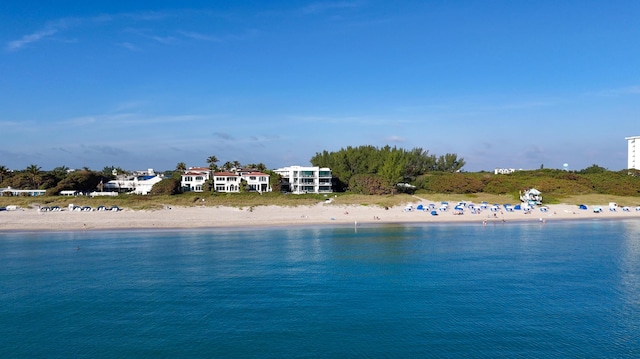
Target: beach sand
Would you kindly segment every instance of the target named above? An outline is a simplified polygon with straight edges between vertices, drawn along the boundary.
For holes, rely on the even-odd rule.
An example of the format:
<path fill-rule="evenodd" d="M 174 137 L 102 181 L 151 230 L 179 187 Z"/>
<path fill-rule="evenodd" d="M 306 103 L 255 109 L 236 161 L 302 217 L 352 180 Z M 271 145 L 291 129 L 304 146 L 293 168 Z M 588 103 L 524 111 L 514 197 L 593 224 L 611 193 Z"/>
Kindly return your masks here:
<path fill-rule="evenodd" d="M 592 205 L 586 210 L 581 210 L 577 206 L 564 204 L 548 205 L 548 209 L 545 213 L 536 207 L 528 214 L 520 210 L 510 212 L 503 209 L 495 212 L 486 209 L 477 214 L 472 214 L 467 208 L 462 215 L 455 215 L 452 208 L 444 212 L 439 211 L 437 216 L 431 215 L 430 210 L 422 211 L 414 210 L 420 204 L 428 206 L 429 201 L 417 201 L 408 205 L 413 205 L 414 211 L 405 211 L 405 206 L 393 207 L 387 209 L 375 206 L 350 206 L 321 203 L 311 206 L 282 207 L 272 206 L 259 206 L 251 208 L 219 207 L 169 207 L 159 210 L 132 210 L 124 209 L 118 212 L 104 211 L 78 212 L 65 210 L 57 212 L 41 212 L 36 208 L 24 208 L 13 211 L 0 211 L 0 231 L 96 230 L 109 229 L 196 228 L 208 228 L 231 227 L 235 228 L 268 226 L 343 225 L 356 225 L 398 223 L 445 223 L 468 222 L 483 225 L 516 221 L 546 222 L 560 220 L 640 218 L 640 212 L 634 208 L 624 212 L 620 207 L 615 212 L 603 205 L 601 213 L 594 213 Z"/>

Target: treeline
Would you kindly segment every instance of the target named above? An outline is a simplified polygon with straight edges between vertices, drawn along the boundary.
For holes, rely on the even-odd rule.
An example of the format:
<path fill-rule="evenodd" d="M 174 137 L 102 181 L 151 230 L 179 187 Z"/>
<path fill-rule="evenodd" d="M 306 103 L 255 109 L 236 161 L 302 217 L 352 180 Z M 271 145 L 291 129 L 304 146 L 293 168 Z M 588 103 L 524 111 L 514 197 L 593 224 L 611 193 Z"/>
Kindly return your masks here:
<path fill-rule="evenodd" d="M 105 167 L 100 171 L 91 170 L 86 167 L 79 170 L 71 170 L 65 166 L 59 166 L 50 171 L 45 171 L 34 163 L 23 170 L 9 170 L 6 166 L 0 165 L 0 188 L 10 187 L 21 190 L 33 189 L 46 190 L 46 195 L 57 195 L 63 190 L 72 190 L 84 193 L 103 190 L 103 185 L 111 180 L 116 179 L 116 175 L 132 176 L 134 174 L 119 167 L 109 166 Z M 164 179 L 152 187 L 151 194 L 178 194 L 182 192 L 181 183 L 181 176 L 187 169 L 187 165 L 183 162 L 179 162 L 174 170 L 163 171 Z M 270 174 L 270 185 L 275 192 L 280 190 L 280 176 L 274 172 L 267 169 L 263 163 L 242 165 L 237 161 L 227 161 L 220 168 L 217 164 L 218 160 L 216 155 L 208 156 L 206 161 L 212 171 L 230 171 L 237 168 L 248 168 Z M 213 178 L 205 184 L 205 191 L 213 191 Z"/>
<path fill-rule="evenodd" d="M 57 167 L 50 171 L 43 171 L 38 165 L 30 165 L 26 169 L 19 171 L 10 171 L 4 166 L 0 166 L 0 187 L 11 187 L 17 189 L 45 189 L 49 195 L 56 194 L 63 190 L 73 190 L 83 192 L 88 192 L 96 190 L 101 183 L 105 183 L 115 177 L 111 175 L 112 167 L 106 167 L 102 172 L 94 171 L 85 168 L 81 170 L 70 171 L 68 167 L 63 166 Z"/>
<path fill-rule="evenodd" d="M 413 183 L 419 177 L 431 172 L 455 173 L 461 170 L 465 164 L 464 160 L 455 154 L 446 154 L 438 157 L 421 148 L 407 150 L 400 148 L 387 146 L 380 148 L 372 146 L 362 146 L 358 147 L 348 147 L 335 152 L 324 151 L 313 156 L 310 161 L 313 166 L 326 167 L 330 168 L 334 177 L 334 191 L 348 191 L 367 194 L 385 194 L 395 191 L 398 183 Z"/>

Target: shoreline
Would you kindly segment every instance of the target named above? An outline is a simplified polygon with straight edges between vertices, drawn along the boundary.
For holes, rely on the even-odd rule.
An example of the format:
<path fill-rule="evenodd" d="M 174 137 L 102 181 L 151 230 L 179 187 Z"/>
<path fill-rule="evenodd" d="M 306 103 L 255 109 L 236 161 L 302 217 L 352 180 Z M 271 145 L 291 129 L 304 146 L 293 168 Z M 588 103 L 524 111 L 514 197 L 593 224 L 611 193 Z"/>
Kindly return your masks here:
<path fill-rule="evenodd" d="M 640 211 L 635 208 L 625 211 L 620 208 L 611 212 L 607 206 L 602 206 L 603 212 L 594 213 L 591 206 L 586 210 L 581 210 L 577 206 L 564 204 L 546 205 L 548 212 L 542 212 L 536 207 L 528 214 L 521 210 L 507 211 L 503 209 L 495 212 L 486 209 L 477 214 L 472 214 L 467 208 L 462 215 L 455 215 L 453 209 L 438 212 L 437 216 L 431 215 L 430 210 L 421 211 L 417 210 L 414 201 L 412 211 L 405 211 L 405 206 L 397 206 L 386 209 L 380 207 L 356 205 L 336 205 L 324 203 L 308 206 L 287 207 L 265 206 L 242 208 L 218 206 L 214 207 L 199 206 L 195 207 L 173 207 L 157 210 L 133 210 L 125 209 L 117 212 L 105 211 L 75 212 L 68 211 L 50 212 L 41 212 L 36 208 L 29 208 L 0 212 L 0 232 L 110 230 L 155 229 L 219 229 L 270 228 L 288 226 L 358 226 L 396 224 L 450 224 L 459 223 L 485 225 L 510 222 L 523 223 L 530 222 L 543 223 L 561 220 L 589 220 L 640 219 Z"/>

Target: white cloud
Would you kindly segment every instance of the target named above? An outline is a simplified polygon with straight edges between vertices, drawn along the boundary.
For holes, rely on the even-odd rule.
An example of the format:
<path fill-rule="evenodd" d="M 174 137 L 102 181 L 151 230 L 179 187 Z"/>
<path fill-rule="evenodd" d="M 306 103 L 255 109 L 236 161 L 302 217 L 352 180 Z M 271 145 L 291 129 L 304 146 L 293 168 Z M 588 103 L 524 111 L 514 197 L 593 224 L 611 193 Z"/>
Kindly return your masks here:
<path fill-rule="evenodd" d="M 598 96 L 605 96 L 610 97 L 628 95 L 635 95 L 640 94 L 640 85 L 633 85 L 631 86 L 624 87 L 613 89 L 608 89 L 596 92 L 591 94 Z"/>
<path fill-rule="evenodd" d="M 186 31 L 178 31 L 179 34 L 185 37 L 197 40 L 213 42 L 222 42 L 222 39 L 216 36 L 204 34 L 196 32 Z"/>
<path fill-rule="evenodd" d="M 135 45 L 129 42 L 125 42 L 118 44 L 120 46 L 131 51 L 139 51 L 138 47 Z"/>
<path fill-rule="evenodd" d="M 25 35 L 20 39 L 8 42 L 5 48 L 9 51 L 15 51 L 19 50 L 28 45 L 39 41 L 57 33 L 59 31 L 54 28 L 48 28 L 50 29 L 45 29 L 31 34 Z"/>
<path fill-rule="evenodd" d="M 386 139 L 388 142 L 401 143 L 405 142 L 405 138 L 398 136 L 393 135 L 388 137 Z"/>

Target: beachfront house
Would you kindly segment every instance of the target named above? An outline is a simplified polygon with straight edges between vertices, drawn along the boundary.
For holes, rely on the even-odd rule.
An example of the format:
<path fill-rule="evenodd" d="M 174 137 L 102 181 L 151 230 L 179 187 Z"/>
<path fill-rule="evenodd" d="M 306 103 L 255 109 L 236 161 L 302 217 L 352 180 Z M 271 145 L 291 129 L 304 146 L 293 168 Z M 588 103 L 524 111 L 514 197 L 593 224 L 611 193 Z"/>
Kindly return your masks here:
<path fill-rule="evenodd" d="M 212 174 L 210 169 L 205 167 L 191 167 L 181 175 L 181 185 L 183 192 L 204 192 L 206 182 L 213 178 L 213 189 L 215 192 L 230 193 L 237 193 L 241 191 L 241 185 L 242 181 L 246 182 L 246 190 L 252 192 L 270 192 L 271 188 L 269 184 L 270 175 L 250 169 L 234 169 L 230 171 L 226 171 L 216 172 Z"/>
<path fill-rule="evenodd" d="M 282 185 L 282 191 L 288 191 L 295 194 L 314 193 L 332 193 L 332 174 L 329 168 L 295 166 L 290 166 L 273 170 L 277 173 L 280 174 L 284 182 Z"/>
<path fill-rule="evenodd" d="M 47 190 L 33 189 L 29 189 L 25 190 L 15 189 L 9 186 L 10 187 L 2 188 L 0 190 L 0 196 L 40 196 L 45 195 L 46 191 Z"/>
<path fill-rule="evenodd" d="M 181 177 L 181 186 L 183 192 L 202 192 L 206 182 L 210 179 L 211 170 L 206 167 L 189 167 Z"/>
<path fill-rule="evenodd" d="M 510 174 L 515 172 L 516 170 L 513 168 L 495 168 L 494 170 L 494 174 L 498 175 L 499 174 Z"/>
<path fill-rule="evenodd" d="M 136 172 L 131 175 L 118 175 L 116 179 L 103 184 L 103 191 L 108 192 L 128 193 L 145 195 L 149 194 L 154 184 L 160 182 L 163 178 L 163 174 L 156 174 L 153 169 L 148 169 L 150 170 Z"/>
<path fill-rule="evenodd" d="M 214 180 L 214 189 L 216 192 L 235 193 L 240 192 L 241 177 L 239 174 L 231 172 L 215 172 L 213 176 Z"/>
<path fill-rule="evenodd" d="M 261 193 L 266 192 L 271 192 L 271 188 L 269 183 L 270 177 L 269 175 L 261 172 L 255 171 L 251 171 L 247 172 L 243 171 L 239 173 L 242 180 L 246 181 L 247 185 L 246 190 L 252 192 L 257 192 Z"/>

